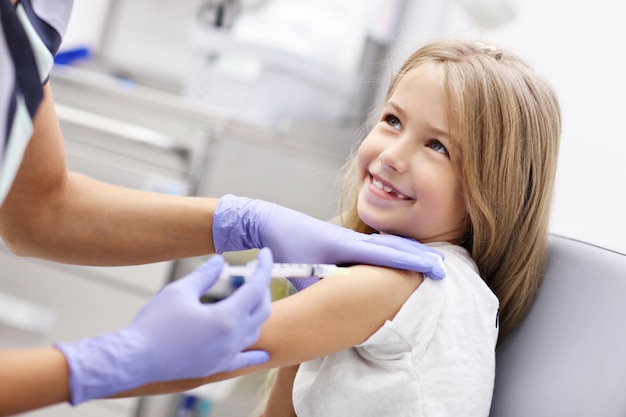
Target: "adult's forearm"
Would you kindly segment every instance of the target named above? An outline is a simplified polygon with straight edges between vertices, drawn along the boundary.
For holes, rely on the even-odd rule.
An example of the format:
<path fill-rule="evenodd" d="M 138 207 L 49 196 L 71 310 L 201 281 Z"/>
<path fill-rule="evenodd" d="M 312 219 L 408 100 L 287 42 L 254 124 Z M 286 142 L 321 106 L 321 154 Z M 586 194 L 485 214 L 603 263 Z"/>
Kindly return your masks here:
<path fill-rule="evenodd" d="M 16 254 L 75 264 L 104 265 L 130 265 L 213 253 L 212 218 L 217 200 L 204 198 L 178 197 L 127 189 L 102 183 L 74 173 L 69 173 L 62 191 L 52 196 L 34 196 L 22 198 L 6 215 L 11 217 L 3 231 L 11 239 L 6 239 L 9 246 Z"/>
<path fill-rule="evenodd" d="M 40 348 L 0 351 L 0 409 L 1 416 L 14 414 L 62 402 L 68 401 L 70 397 L 68 380 L 69 373 L 66 361 L 62 353 L 56 349 L 51 347 Z"/>

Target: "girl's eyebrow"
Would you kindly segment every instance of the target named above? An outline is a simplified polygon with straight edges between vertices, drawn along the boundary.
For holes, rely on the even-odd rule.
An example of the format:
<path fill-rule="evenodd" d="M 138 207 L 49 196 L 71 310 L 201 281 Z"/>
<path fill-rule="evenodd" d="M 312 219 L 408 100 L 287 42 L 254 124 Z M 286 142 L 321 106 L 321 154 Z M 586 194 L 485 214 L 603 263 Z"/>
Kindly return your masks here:
<path fill-rule="evenodd" d="M 433 125 L 429 122 L 427 127 L 430 132 L 436 137 L 451 140 L 450 134 L 447 129 L 438 128 Z M 393 101 L 390 100 L 386 103 L 385 108 L 392 108 L 393 112 L 399 115 L 401 119 L 406 119 L 407 114 L 403 108 Z"/>
<path fill-rule="evenodd" d="M 393 111 L 394 113 L 398 114 L 401 118 L 405 118 L 406 117 L 406 113 L 403 108 L 391 100 L 386 103 L 385 108 L 386 108 L 390 107 Z"/>

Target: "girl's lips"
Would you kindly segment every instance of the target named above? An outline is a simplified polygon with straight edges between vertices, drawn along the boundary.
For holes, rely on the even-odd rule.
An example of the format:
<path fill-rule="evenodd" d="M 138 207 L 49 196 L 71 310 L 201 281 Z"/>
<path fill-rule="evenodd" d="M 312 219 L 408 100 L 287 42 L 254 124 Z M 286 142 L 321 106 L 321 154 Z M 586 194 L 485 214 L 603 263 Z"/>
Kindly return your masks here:
<path fill-rule="evenodd" d="M 377 189 L 382 191 L 401 200 L 410 200 L 411 198 L 406 196 L 398 191 L 387 183 L 378 178 L 371 174 L 370 175 L 370 181 L 373 186 Z"/>

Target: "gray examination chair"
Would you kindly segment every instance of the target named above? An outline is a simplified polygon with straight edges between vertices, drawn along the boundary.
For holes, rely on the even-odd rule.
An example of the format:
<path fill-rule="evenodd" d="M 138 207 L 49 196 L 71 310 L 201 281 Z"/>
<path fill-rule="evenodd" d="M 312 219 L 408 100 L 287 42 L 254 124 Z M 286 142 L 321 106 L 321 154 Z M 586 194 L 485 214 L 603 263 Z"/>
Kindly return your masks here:
<path fill-rule="evenodd" d="M 518 328 L 502 344 L 497 350 L 495 390 L 490 417 L 626 417 L 626 255 L 567 238 L 551 235 L 549 239 L 549 257 L 545 279 L 530 312 Z"/>

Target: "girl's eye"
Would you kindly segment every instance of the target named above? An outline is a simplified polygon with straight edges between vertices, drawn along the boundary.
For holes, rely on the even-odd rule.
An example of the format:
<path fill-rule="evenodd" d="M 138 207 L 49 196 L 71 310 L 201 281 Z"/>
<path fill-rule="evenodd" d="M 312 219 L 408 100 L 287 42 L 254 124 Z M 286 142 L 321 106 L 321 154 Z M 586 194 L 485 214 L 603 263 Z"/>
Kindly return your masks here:
<path fill-rule="evenodd" d="M 400 121 L 397 117 L 392 114 L 388 114 L 384 115 L 383 120 L 390 126 L 398 130 L 402 129 L 402 125 Z"/>
<path fill-rule="evenodd" d="M 438 140 L 434 139 L 433 139 L 427 143 L 427 146 L 435 151 L 443 154 L 448 155 L 448 151 L 444 145 Z"/>

